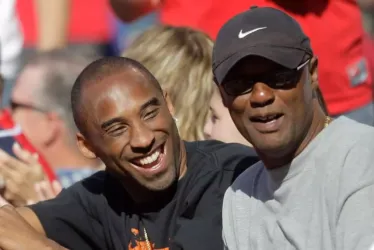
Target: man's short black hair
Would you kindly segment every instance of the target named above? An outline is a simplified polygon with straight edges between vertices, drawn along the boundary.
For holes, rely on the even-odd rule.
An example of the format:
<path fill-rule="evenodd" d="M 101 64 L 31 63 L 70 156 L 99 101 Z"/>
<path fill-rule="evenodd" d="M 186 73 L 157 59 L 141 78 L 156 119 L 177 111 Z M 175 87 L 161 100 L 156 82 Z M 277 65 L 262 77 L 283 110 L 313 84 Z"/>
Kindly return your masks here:
<path fill-rule="evenodd" d="M 82 114 L 83 108 L 81 101 L 82 95 L 84 89 L 92 85 L 100 82 L 106 77 L 119 72 L 131 69 L 134 69 L 140 72 L 149 82 L 149 83 L 154 84 L 162 93 L 162 90 L 158 82 L 155 78 L 143 65 L 136 61 L 132 59 L 124 57 L 105 57 L 97 60 L 88 65 L 79 75 L 76 80 L 72 88 L 71 95 L 71 105 L 73 113 L 74 120 L 78 129 L 79 129 L 81 133 L 84 133 L 84 122 L 85 118 Z"/>

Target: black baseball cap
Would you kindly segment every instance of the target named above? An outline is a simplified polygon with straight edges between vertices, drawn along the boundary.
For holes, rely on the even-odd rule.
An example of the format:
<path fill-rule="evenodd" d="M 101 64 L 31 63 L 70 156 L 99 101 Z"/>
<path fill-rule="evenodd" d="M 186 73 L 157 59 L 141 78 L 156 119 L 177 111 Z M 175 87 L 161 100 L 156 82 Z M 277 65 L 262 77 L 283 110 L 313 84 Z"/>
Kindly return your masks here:
<path fill-rule="evenodd" d="M 248 10 L 231 18 L 219 31 L 213 50 L 213 72 L 217 83 L 221 84 L 230 70 L 242 59 L 251 55 L 263 57 L 290 69 L 296 69 L 303 61 L 307 55 L 312 56 L 313 54 L 311 47 L 309 38 L 305 35 L 299 24 L 289 15 L 277 9 L 268 7 L 258 7 L 254 6 Z"/>

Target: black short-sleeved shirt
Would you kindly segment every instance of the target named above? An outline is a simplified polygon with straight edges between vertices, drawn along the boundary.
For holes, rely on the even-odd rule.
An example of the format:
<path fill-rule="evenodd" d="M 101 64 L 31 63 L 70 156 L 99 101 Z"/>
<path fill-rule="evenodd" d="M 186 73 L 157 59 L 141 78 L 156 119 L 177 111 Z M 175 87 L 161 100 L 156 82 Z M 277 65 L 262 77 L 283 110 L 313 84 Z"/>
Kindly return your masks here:
<path fill-rule="evenodd" d="M 74 250 L 96 249 L 133 250 L 147 249 L 144 230 L 145 229 L 153 249 L 164 250 L 174 249 L 195 250 L 212 250 L 223 249 L 223 243 L 221 238 L 222 228 L 221 214 L 223 198 L 225 191 L 238 175 L 258 160 L 253 149 L 237 144 L 227 144 L 215 141 L 204 141 L 200 142 L 186 142 L 187 156 L 187 171 L 185 176 L 179 181 L 171 199 L 163 207 L 145 212 L 140 212 L 133 208 L 133 203 L 120 184 L 104 171 L 97 173 L 86 179 L 61 192 L 55 199 L 39 203 L 29 207 L 35 212 L 42 224 L 48 237 L 68 248 Z"/>

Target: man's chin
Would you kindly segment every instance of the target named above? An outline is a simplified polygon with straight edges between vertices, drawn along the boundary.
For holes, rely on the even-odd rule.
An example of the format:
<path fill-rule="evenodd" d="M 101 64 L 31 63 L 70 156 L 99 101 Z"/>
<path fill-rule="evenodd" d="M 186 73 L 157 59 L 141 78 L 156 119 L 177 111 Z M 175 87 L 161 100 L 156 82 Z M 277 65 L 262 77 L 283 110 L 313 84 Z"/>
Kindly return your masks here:
<path fill-rule="evenodd" d="M 148 183 L 144 185 L 145 188 L 152 192 L 163 192 L 177 185 L 178 180 L 175 174 L 173 178 L 170 178 L 161 180 L 157 180 L 152 183 Z"/>

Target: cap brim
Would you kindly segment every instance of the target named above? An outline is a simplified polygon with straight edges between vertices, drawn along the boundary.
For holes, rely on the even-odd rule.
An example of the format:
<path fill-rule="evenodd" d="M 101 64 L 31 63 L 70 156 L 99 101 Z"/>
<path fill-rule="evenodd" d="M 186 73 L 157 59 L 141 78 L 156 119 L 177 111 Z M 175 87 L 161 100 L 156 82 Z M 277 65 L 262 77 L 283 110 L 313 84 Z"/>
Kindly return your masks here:
<path fill-rule="evenodd" d="M 302 62 L 306 54 L 306 51 L 300 50 L 293 48 L 267 46 L 257 46 L 251 47 L 244 49 L 228 58 L 216 67 L 213 71 L 218 84 L 221 84 L 231 69 L 242 59 L 249 56 L 257 56 L 265 58 L 283 66 L 290 69 L 294 69 L 298 67 Z"/>

